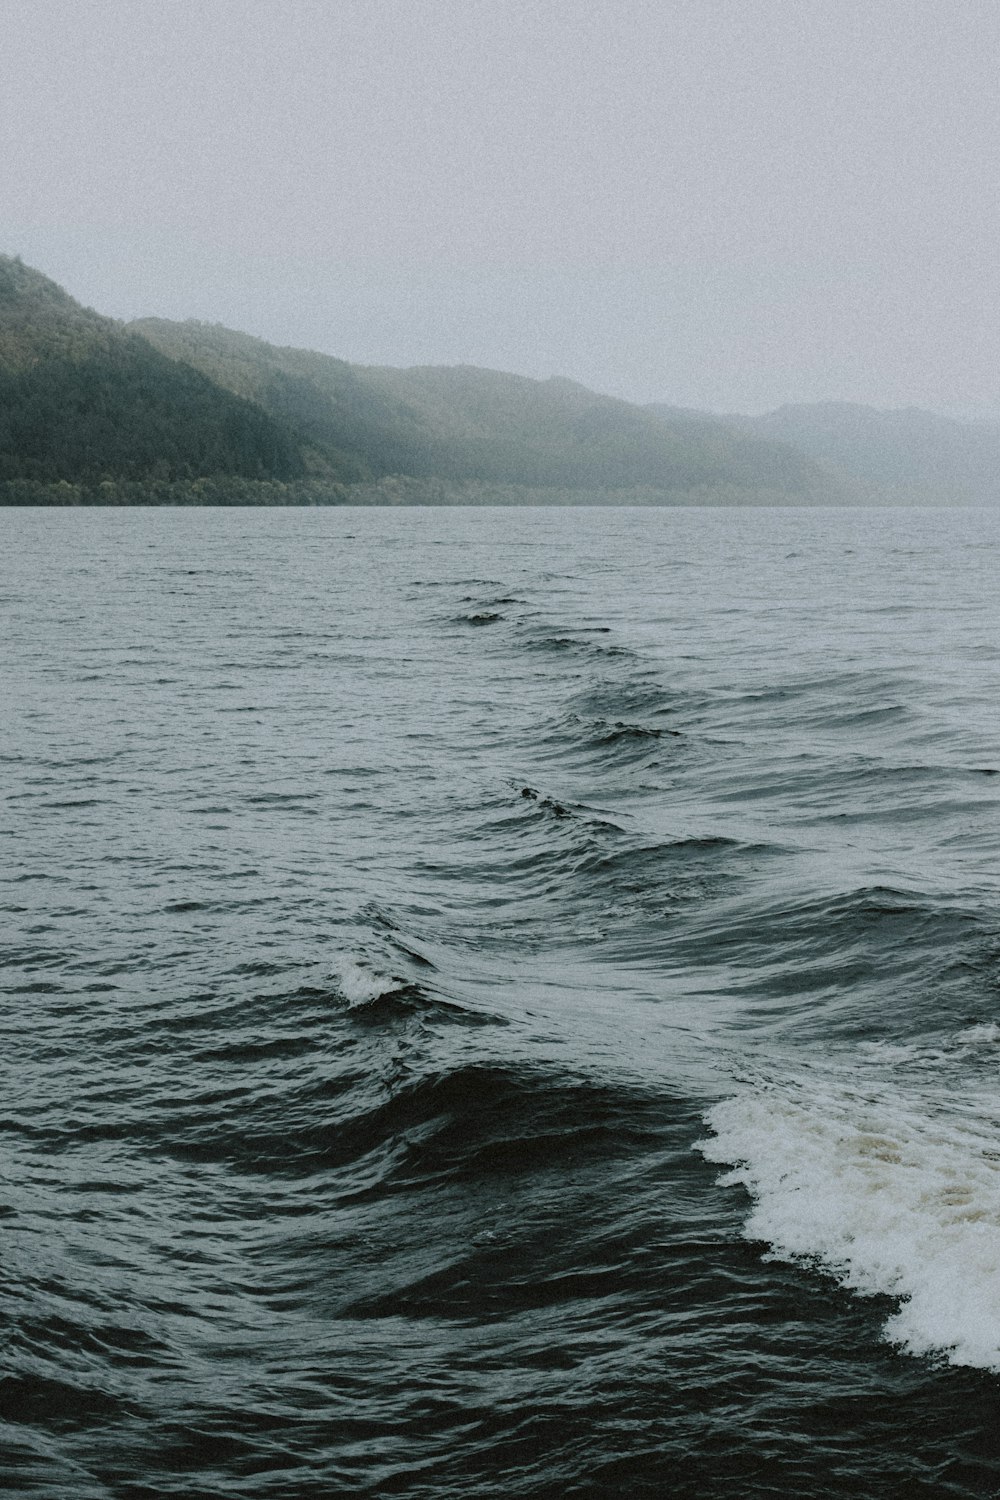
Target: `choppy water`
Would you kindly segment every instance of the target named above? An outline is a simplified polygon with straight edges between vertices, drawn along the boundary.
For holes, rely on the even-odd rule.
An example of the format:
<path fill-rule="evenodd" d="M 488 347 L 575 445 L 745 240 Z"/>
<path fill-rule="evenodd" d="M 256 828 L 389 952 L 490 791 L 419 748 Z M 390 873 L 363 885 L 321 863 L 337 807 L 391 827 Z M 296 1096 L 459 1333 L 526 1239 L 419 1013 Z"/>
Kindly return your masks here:
<path fill-rule="evenodd" d="M 0 1484 L 5 1495 L 102 1500 L 313 1497 L 972 1496 L 1000 1494 L 1000 617 L 1000 515 L 973 511 L 149 511 L 3 513 L 0 1220 Z"/>

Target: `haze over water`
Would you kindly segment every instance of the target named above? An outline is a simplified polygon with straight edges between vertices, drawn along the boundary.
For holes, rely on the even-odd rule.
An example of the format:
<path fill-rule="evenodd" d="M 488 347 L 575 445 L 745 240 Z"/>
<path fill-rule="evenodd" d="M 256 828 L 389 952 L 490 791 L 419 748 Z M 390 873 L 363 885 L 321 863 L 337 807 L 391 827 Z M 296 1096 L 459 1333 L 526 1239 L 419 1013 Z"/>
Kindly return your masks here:
<path fill-rule="evenodd" d="M 5 626 L 0 754 L 4 771 L 0 1186 L 5 1352 L 0 1453 L 5 1494 L 104 1500 L 144 1497 L 468 1496 L 976 1496 L 1000 1489 L 1000 1137 L 998 973 L 998 514 L 978 511 L 9 510 L 0 584 Z"/>

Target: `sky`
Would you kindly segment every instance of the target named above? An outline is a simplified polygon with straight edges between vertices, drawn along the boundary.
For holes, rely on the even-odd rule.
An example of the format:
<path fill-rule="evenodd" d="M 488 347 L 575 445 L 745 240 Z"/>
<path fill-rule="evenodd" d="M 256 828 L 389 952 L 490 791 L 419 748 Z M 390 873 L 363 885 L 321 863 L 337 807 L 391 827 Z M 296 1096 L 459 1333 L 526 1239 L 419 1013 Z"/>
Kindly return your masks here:
<path fill-rule="evenodd" d="M 0 252 L 19 254 L 86 304 L 117 317 L 200 318 L 367 364 L 478 363 L 543 378 L 558 373 L 623 398 L 724 411 L 763 411 L 791 401 L 849 400 L 887 407 L 915 405 L 966 417 L 1000 416 L 1000 7 L 995 0 L 155 0 L 0 0 Z"/>

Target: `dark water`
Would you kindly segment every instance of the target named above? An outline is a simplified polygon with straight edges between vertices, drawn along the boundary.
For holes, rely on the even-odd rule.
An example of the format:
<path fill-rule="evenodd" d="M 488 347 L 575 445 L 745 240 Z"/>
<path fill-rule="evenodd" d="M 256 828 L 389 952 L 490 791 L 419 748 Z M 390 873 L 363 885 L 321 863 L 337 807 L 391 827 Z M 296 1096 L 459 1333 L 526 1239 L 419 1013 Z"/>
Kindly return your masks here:
<path fill-rule="evenodd" d="M 1000 515 L 977 512 L 161 511 L 5 512 L 3 561 L 0 1281 L 2 1493 L 78 1500 L 243 1497 L 888 1496 L 1000 1495 L 1000 618 Z"/>

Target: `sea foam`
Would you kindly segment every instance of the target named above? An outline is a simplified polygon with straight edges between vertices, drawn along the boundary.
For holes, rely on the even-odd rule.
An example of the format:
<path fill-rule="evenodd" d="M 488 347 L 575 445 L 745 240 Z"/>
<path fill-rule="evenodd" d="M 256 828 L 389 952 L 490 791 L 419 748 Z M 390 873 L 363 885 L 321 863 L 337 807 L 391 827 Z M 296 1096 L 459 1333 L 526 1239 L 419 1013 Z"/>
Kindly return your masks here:
<path fill-rule="evenodd" d="M 336 973 L 338 988 L 351 1008 L 363 1007 L 399 989 L 401 981 L 397 978 L 377 972 L 354 961 L 345 961 Z"/>
<path fill-rule="evenodd" d="M 706 1117 L 714 1135 L 698 1145 L 709 1161 L 735 1164 L 720 1180 L 725 1185 L 743 1184 L 754 1200 L 744 1233 L 771 1246 L 768 1258 L 804 1262 L 833 1274 L 843 1286 L 865 1295 L 884 1294 L 899 1300 L 884 1328 L 886 1338 L 912 1354 L 941 1356 L 950 1363 L 1000 1372 L 1000 1127 L 997 1096 L 979 1077 L 967 1078 L 965 1090 L 947 1068 L 932 1083 L 922 1072 L 894 1079 L 860 1062 L 855 1070 L 842 1062 L 835 1068 L 806 1069 L 797 1076 L 757 1078 L 711 1109 Z M 966 1054 L 972 1041 L 995 1043 L 991 1028 L 981 1028 L 978 1038 L 962 1032 L 955 1053 Z"/>

